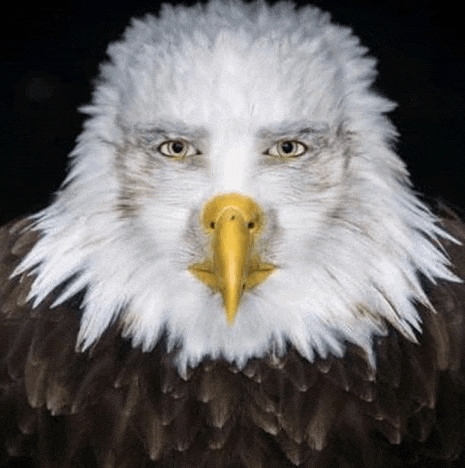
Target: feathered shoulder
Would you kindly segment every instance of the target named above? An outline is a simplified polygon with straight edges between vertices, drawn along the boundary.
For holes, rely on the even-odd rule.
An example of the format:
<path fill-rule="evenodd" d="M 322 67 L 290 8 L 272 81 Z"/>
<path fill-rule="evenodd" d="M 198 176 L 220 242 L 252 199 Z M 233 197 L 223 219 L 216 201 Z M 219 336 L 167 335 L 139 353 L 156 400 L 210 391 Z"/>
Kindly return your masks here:
<path fill-rule="evenodd" d="M 426 461 L 456 460 L 452 466 L 463 466 L 462 450 L 465 443 L 464 319 L 465 287 L 459 283 L 440 282 L 427 291 L 436 313 L 419 305 L 424 330 L 415 344 L 401 336 L 393 328 L 388 336 L 375 339 L 377 368 L 373 370 L 361 348 L 349 344 L 345 358 L 330 358 L 309 363 L 291 348 L 286 355 L 252 360 L 242 370 L 220 360 L 204 362 L 181 378 L 164 347 L 163 340 L 149 353 L 143 353 L 122 338 L 117 323 L 108 329 L 100 341 L 84 353 L 74 351 L 79 326 L 81 297 L 77 296 L 58 306 L 51 307 L 57 292 L 53 293 L 34 310 L 26 300 L 31 281 L 27 274 L 10 278 L 12 271 L 40 236 L 27 220 L 19 220 L 0 228 L 0 466 L 11 466 L 70 467 L 248 467 L 334 466 L 336 462 L 344 466 L 371 467 L 399 466 L 409 462 L 416 466 L 425 466 Z M 457 240 L 465 243 L 465 225 L 453 211 L 442 205 L 437 208 L 444 228 Z M 445 241 L 444 246 L 459 276 L 465 278 L 465 251 L 462 245 Z"/>

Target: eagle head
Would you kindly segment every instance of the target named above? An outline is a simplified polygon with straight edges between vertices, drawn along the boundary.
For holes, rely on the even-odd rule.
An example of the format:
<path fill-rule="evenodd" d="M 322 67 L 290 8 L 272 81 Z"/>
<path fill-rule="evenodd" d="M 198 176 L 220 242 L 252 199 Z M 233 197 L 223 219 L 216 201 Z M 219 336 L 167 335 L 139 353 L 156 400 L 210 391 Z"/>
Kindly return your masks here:
<path fill-rule="evenodd" d="M 394 105 L 371 90 L 376 64 L 349 29 L 331 23 L 329 16 L 313 6 L 296 9 L 292 3 L 275 4 L 214 1 L 192 7 L 164 5 L 159 15 L 132 21 L 121 40 L 108 47 L 109 61 L 103 65 L 91 104 L 81 109 L 89 116 L 72 156 L 70 173 L 50 206 L 35 217 L 34 229 L 40 231 L 40 239 L 15 272 L 34 275 L 30 296 L 35 307 L 53 291 L 59 290 L 55 305 L 83 292 L 81 325 L 76 346 L 80 351 L 90 348 L 115 321 L 134 346 L 149 352 L 165 336 L 168 348 L 175 350 L 179 369 L 197 365 L 203 358 L 221 358 L 242 367 L 250 358 L 283 352 L 291 345 L 310 362 L 315 356 L 342 355 L 347 342 L 359 345 L 373 362 L 372 337 L 387 333 L 387 323 L 413 342 L 422 326 L 414 303 L 428 304 L 420 279 L 453 278 L 437 240 L 448 235 L 437 226 L 437 220 L 411 190 L 407 170 L 390 145 L 397 133 L 385 115 Z"/>

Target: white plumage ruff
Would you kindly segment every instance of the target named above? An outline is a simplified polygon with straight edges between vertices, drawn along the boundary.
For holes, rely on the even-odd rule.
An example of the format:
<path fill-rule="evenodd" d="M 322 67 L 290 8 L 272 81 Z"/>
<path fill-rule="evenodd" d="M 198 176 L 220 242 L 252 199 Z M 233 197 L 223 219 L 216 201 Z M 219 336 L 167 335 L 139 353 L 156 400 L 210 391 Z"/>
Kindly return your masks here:
<path fill-rule="evenodd" d="M 358 344 L 371 356 L 372 336 L 385 333 L 387 322 L 413 341 L 421 326 L 414 302 L 428 304 L 418 277 L 453 279 L 437 239 L 447 236 L 411 190 L 406 169 L 390 146 L 396 132 L 385 116 L 394 104 L 371 91 L 375 62 L 348 29 L 332 24 L 328 15 L 311 6 L 295 10 L 291 3 L 279 3 L 270 8 L 265 3 L 215 2 L 192 8 L 163 6 L 160 18 L 149 16 L 132 22 L 121 41 L 108 47 L 110 61 L 103 66 L 92 104 L 82 109 L 90 116 L 72 156 L 71 172 L 52 205 L 36 216 L 36 227 L 45 234 L 16 270 L 17 274 L 31 269 L 37 275 L 29 295 L 37 306 L 58 284 L 69 283 L 56 301 L 57 305 L 86 287 L 78 349 L 88 349 L 115 320 L 124 324 L 124 334 L 148 352 L 166 329 L 171 347 L 179 345 L 178 367 L 195 366 L 205 357 L 222 357 L 241 366 L 251 357 L 260 357 L 271 350 L 281 355 L 290 342 L 309 361 L 316 355 L 343 355 L 346 341 Z M 268 222 L 265 235 L 267 255 L 279 268 L 265 283 L 244 295 L 234 327 L 229 327 L 222 312 L 222 299 L 192 277 L 186 267 L 203 254 L 204 243 L 198 221 L 200 207 L 210 196 L 234 191 L 253 197 L 265 210 Z M 187 141 L 195 153 L 181 161 L 168 160 L 156 150 L 161 140 L 180 139 Z M 300 140 L 309 148 L 303 156 L 277 161 L 265 153 L 282 140 Z"/>

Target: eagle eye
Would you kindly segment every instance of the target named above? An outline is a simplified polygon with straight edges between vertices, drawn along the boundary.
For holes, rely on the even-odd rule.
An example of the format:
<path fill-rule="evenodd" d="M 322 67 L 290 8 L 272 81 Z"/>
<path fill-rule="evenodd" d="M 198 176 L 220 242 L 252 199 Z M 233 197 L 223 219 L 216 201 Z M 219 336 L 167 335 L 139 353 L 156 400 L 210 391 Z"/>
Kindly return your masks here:
<path fill-rule="evenodd" d="M 161 143 L 158 147 L 158 151 L 163 155 L 167 157 L 179 159 L 196 154 L 195 149 L 187 142 L 183 140 L 168 140 Z"/>
<path fill-rule="evenodd" d="M 281 140 L 276 143 L 264 153 L 275 157 L 284 158 L 292 158 L 300 156 L 304 154 L 307 150 L 307 146 L 300 141 L 292 140 Z"/>

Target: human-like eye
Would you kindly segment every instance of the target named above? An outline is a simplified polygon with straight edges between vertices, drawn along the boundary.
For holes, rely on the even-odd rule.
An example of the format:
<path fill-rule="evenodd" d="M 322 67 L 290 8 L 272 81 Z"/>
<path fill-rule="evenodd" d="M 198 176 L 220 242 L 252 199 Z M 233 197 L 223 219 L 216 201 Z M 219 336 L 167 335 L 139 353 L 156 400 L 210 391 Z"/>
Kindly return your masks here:
<path fill-rule="evenodd" d="M 291 158 L 300 156 L 304 154 L 307 150 L 307 146 L 300 141 L 292 140 L 283 140 L 276 143 L 264 153 L 275 157 L 284 158 Z"/>
<path fill-rule="evenodd" d="M 187 142 L 183 140 L 168 140 L 161 143 L 158 147 L 158 151 L 163 155 L 167 157 L 175 158 L 179 159 L 196 154 L 198 154 L 194 147 Z"/>

